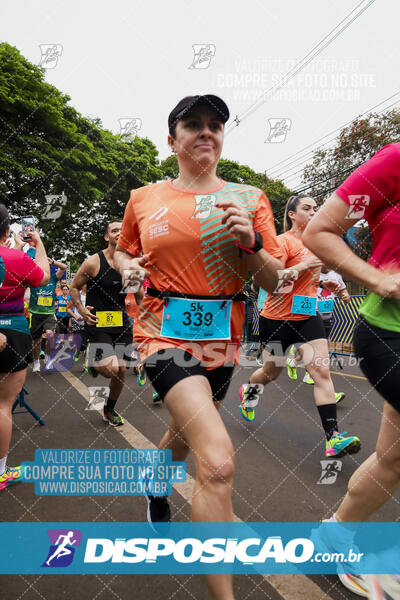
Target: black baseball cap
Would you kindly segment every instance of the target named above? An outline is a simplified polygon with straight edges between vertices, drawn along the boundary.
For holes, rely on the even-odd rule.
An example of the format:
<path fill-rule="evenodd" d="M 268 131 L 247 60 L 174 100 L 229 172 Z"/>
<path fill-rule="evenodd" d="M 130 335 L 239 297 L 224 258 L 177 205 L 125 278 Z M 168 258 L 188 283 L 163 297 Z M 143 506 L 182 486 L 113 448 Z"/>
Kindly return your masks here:
<path fill-rule="evenodd" d="M 228 120 L 230 115 L 229 110 L 225 102 L 217 96 L 210 94 L 202 95 L 188 96 L 179 101 L 178 103 L 168 116 L 168 126 L 170 131 L 183 116 L 193 107 L 198 104 L 208 105 L 215 109 L 221 119 L 222 123 L 226 123 Z"/>

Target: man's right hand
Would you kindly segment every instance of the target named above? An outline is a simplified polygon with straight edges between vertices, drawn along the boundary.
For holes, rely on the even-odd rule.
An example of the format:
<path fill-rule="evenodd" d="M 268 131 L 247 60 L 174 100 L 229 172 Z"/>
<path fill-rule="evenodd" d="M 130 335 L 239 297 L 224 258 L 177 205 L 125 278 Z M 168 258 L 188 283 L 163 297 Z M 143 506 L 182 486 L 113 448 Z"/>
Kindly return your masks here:
<path fill-rule="evenodd" d="M 83 306 L 77 310 L 79 311 L 79 312 L 85 322 L 89 325 L 95 325 L 97 324 L 99 320 L 95 314 L 90 311 L 92 311 L 94 307 L 92 306 Z"/>

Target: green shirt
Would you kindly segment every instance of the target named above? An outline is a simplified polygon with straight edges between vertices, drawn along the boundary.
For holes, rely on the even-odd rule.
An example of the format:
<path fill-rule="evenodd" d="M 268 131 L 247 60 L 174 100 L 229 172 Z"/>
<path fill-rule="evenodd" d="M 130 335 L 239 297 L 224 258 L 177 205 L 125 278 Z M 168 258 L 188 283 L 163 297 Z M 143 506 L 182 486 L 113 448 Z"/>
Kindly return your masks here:
<path fill-rule="evenodd" d="M 31 292 L 29 306 L 28 310 L 33 313 L 40 314 L 55 314 L 55 291 L 58 280 L 55 273 L 53 274 L 50 279 L 49 283 L 45 286 L 40 286 L 36 288 L 31 288 Z"/>
<path fill-rule="evenodd" d="M 360 314 L 373 326 L 392 331 L 400 332 L 400 301 L 395 299 L 387 298 L 383 298 L 374 293 L 370 292 L 361 306 L 360 310 Z"/>

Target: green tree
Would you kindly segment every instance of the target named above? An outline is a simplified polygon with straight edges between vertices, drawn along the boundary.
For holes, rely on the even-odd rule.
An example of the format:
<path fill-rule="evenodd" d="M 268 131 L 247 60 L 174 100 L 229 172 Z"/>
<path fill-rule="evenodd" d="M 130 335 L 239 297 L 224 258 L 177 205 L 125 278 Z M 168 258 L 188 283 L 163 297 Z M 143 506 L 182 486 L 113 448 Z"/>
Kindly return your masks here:
<path fill-rule="evenodd" d="M 80 263 L 87 254 L 104 247 L 103 232 L 106 222 L 113 218 L 122 218 L 130 190 L 160 179 L 163 173 L 159 168 L 157 149 L 149 139 L 136 138 L 131 141 L 102 128 L 100 120 L 85 118 L 69 104 L 70 98 L 45 81 L 43 70 L 30 63 L 12 46 L 2 43 L 0 49 L 0 200 L 8 206 L 13 218 L 32 213 L 38 220 L 49 253 Z M 59 218 L 47 218 L 50 212 L 45 196 L 65 194 L 67 201 Z"/>
<path fill-rule="evenodd" d="M 306 191 L 321 204 L 330 196 L 357 167 L 367 160 L 386 144 L 400 141 L 400 110 L 396 108 L 382 113 L 372 113 L 363 118 L 357 118 L 348 126 L 342 130 L 334 146 L 325 150 L 317 150 L 314 154 L 312 162 L 304 168 L 303 183 L 309 186 Z M 353 248 L 356 254 L 365 260 L 369 257 L 372 246 L 371 234 L 368 227 L 360 227 L 355 230 L 355 244 Z M 348 244 L 348 236 L 342 237 Z"/>
<path fill-rule="evenodd" d="M 348 126 L 342 130 L 334 146 L 328 149 L 315 151 L 312 162 L 304 167 L 303 183 L 308 186 L 307 191 L 321 203 L 347 178 L 349 174 L 386 144 L 400 141 L 400 110 L 396 109 L 382 113 L 372 113 L 363 118 L 357 118 Z"/>

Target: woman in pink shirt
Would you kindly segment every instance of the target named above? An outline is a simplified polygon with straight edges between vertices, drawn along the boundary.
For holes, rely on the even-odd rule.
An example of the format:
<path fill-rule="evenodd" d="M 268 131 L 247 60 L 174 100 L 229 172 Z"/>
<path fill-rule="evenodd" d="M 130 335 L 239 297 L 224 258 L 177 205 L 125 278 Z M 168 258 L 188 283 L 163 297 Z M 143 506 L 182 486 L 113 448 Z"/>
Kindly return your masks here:
<path fill-rule="evenodd" d="M 28 363 L 32 361 L 31 353 L 32 349 L 32 343 L 27 320 L 24 314 L 24 295 L 26 287 L 44 285 L 48 283 L 50 276 L 50 271 L 45 249 L 37 232 L 31 234 L 33 242 L 36 248 L 36 257 L 35 261 L 20 250 L 11 249 L 4 245 L 9 236 L 9 215 L 5 206 L 0 203 L 0 491 L 23 476 L 21 467 L 12 468 L 6 466 L 12 430 L 12 406 L 25 381 Z"/>
<path fill-rule="evenodd" d="M 354 348 L 361 368 L 369 381 L 384 399 L 383 413 L 375 452 L 358 468 L 349 480 L 348 492 L 331 520 L 339 522 L 352 522 L 365 521 L 390 499 L 400 485 L 400 274 L 400 142 L 385 146 L 350 175 L 323 206 L 308 226 L 303 238 L 307 246 L 327 264 L 346 277 L 367 287 L 370 291 L 360 309 L 360 316 L 354 331 Z M 342 234 L 362 218 L 367 220 L 372 236 L 372 253 L 367 263 L 353 253 L 341 238 Z M 364 576 L 345 573 L 339 576 L 343 584 L 357 594 L 367 597 L 369 585 Z M 400 598 L 400 577 L 385 576 L 382 582 L 374 580 L 374 586 L 382 587 L 380 597 Z M 400 566 L 400 555 L 396 562 Z"/>

